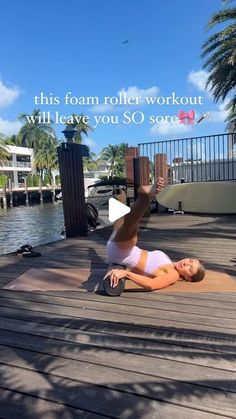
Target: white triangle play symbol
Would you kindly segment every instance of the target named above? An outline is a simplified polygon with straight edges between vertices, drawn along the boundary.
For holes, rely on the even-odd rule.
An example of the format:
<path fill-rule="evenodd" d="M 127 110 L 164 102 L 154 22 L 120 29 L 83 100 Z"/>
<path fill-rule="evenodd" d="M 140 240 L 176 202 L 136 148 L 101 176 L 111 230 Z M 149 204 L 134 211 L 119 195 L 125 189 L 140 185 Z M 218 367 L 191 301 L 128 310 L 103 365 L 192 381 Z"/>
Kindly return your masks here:
<path fill-rule="evenodd" d="M 110 198 L 109 201 L 109 215 L 108 217 L 110 222 L 113 222 L 122 217 L 130 212 L 130 208 L 117 200 L 113 198 Z"/>

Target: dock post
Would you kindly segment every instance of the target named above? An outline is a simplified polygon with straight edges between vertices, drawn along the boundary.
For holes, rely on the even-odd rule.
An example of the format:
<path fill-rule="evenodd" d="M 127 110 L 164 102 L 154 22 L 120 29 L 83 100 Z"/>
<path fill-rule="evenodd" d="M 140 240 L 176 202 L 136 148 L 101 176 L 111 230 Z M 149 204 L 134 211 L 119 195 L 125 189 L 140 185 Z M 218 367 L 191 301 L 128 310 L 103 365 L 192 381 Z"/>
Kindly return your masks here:
<path fill-rule="evenodd" d="M 127 147 L 125 151 L 125 176 L 127 184 L 127 188 L 133 188 L 134 186 L 134 168 L 133 159 L 138 157 L 139 156 L 138 147 Z M 131 198 L 134 199 L 134 191 L 132 194 L 131 190 L 127 189 L 127 204 L 130 208 L 131 202 Z"/>
<path fill-rule="evenodd" d="M 52 202 L 55 202 L 55 184 L 53 176 L 51 181 L 52 183 Z"/>
<path fill-rule="evenodd" d="M 134 174 L 133 159 L 139 157 L 138 148 L 136 147 L 127 147 L 125 153 L 125 172 L 126 180 L 128 184 L 133 184 L 134 182 Z"/>
<path fill-rule="evenodd" d="M 148 157 L 143 156 L 143 157 L 134 158 L 133 160 L 134 178 L 134 191 L 135 199 L 136 201 L 138 187 L 141 185 L 149 185 L 150 183 L 150 162 Z"/>
<path fill-rule="evenodd" d="M 13 196 L 12 185 L 12 181 L 9 177 L 9 185 L 10 199 L 10 207 L 14 206 L 13 205 Z"/>
<path fill-rule="evenodd" d="M 156 180 L 159 178 L 157 177 L 162 177 L 164 180 L 164 184 L 167 185 L 168 183 L 168 169 L 167 158 L 167 154 L 161 153 L 159 153 L 154 155 L 155 179 Z"/>
<path fill-rule="evenodd" d="M 148 157 L 144 156 L 142 157 L 135 158 L 133 159 L 134 179 L 134 198 L 136 201 L 138 194 L 138 187 L 142 185 L 150 185 L 150 162 Z M 141 228 L 145 228 L 151 213 L 151 208 L 150 206 L 145 213 L 141 222 Z"/>
<path fill-rule="evenodd" d="M 24 182 L 25 186 L 24 184 L 25 188 L 25 194 L 26 200 L 25 198 L 25 203 L 28 207 L 29 203 L 29 199 L 28 190 L 27 184 L 27 180 L 25 177 Z"/>
<path fill-rule="evenodd" d="M 4 186 L 3 189 L 3 208 L 6 209 L 7 207 L 7 199 L 6 190 L 6 186 Z"/>
<path fill-rule="evenodd" d="M 68 141 L 57 148 L 58 152 L 58 158 L 60 171 L 61 185 L 63 204 L 66 237 L 87 237 L 87 226 L 85 204 L 84 178 L 83 171 L 83 156 L 88 156 L 88 150 L 85 145 L 73 143 Z M 72 128 L 68 125 L 64 132 L 66 137 L 67 132 Z"/>
<path fill-rule="evenodd" d="M 39 188 L 40 200 L 40 204 L 43 204 L 43 198 L 42 183 L 42 179 L 40 175 L 39 178 Z"/>

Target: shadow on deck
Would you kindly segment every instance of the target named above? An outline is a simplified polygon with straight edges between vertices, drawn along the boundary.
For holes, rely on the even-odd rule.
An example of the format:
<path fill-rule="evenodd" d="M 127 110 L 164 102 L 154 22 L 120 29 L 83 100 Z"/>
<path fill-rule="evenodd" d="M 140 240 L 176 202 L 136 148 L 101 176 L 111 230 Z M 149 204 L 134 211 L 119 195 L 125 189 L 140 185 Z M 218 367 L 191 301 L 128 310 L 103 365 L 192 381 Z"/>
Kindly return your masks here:
<path fill-rule="evenodd" d="M 184 418 L 209 419 L 224 417 L 235 418 L 236 394 L 236 381 L 235 348 L 236 338 L 235 325 L 236 313 L 235 309 L 236 295 L 224 293 L 188 294 L 129 293 L 117 298 L 111 298 L 91 293 L 67 292 L 28 293 L 0 290 L 0 297 L 0 353 L 1 418 L 15 418 L 21 416 L 25 418 L 130 418 Z M 140 246 L 152 250 L 159 248 L 175 259 L 194 255 L 203 259 L 208 268 L 223 270 L 235 276 L 235 217 L 228 217 L 153 215 L 141 233 Z M 97 268 L 106 266 L 105 244 L 110 232 L 110 228 L 92 232 L 87 238 L 69 239 L 39 247 L 43 257 L 29 260 L 15 257 L 0 257 L 0 285 L 2 286 L 30 268 L 55 267 L 59 268 L 86 267 Z"/>

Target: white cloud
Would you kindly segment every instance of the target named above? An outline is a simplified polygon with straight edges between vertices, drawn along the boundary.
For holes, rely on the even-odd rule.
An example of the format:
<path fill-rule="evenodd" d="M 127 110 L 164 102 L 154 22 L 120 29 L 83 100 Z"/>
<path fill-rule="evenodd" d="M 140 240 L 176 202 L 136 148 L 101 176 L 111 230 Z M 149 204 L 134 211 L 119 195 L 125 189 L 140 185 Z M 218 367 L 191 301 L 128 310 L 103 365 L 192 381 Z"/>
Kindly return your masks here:
<path fill-rule="evenodd" d="M 147 105 L 145 98 L 151 96 L 156 96 L 160 89 L 156 85 L 149 88 L 145 89 L 140 89 L 136 86 L 130 86 L 126 91 L 124 87 L 114 96 L 118 99 L 118 103 L 114 105 L 110 104 L 111 103 L 106 104 L 102 103 L 94 106 L 90 108 L 90 111 L 94 113 L 104 113 L 102 114 L 110 113 L 116 111 L 120 112 L 126 109 L 125 106 L 130 108 L 132 106 L 136 106 L 135 102 L 134 100 L 134 104 L 127 104 L 127 98 L 137 98 L 137 105 Z M 113 98 L 112 103 L 116 102 Z"/>
<path fill-rule="evenodd" d="M 228 98 L 226 99 L 219 105 L 218 106 L 219 109 L 224 111 L 226 107 L 230 101 L 230 99 Z M 228 110 L 227 112 L 229 112 Z"/>
<path fill-rule="evenodd" d="M 217 123 L 224 122 L 226 120 L 228 113 L 229 112 L 222 110 L 218 110 L 220 111 L 211 111 L 209 116 L 208 118 L 208 122 L 211 123 Z"/>
<path fill-rule="evenodd" d="M 17 134 L 22 125 L 21 124 L 21 123 L 17 121 L 13 122 L 11 121 L 5 120 L 0 117 L 0 133 L 1 133 L 7 136 L 10 136 L 14 134 Z"/>
<path fill-rule="evenodd" d="M 206 82 L 209 76 L 209 73 L 204 70 L 200 70 L 198 71 L 191 71 L 188 75 L 187 81 L 192 84 L 199 90 L 203 92 L 208 93 L 206 94 L 212 98 L 214 97 L 210 91 L 210 84 L 206 89 Z M 218 123 L 225 122 L 226 119 L 229 113 L 229 111 L 224 109 L 228 103 L 230 99 L 225 99 L 224 102 L 219 105 L 217 105 L 216 110 L 214 110 L 209 112 L 210 114 L 206 121 L 206 122 L 211 123 Z"/>
<path fill-rule="evenodd" d="M 217 107 L 218 110 L 214 111 L 210 111 L 210 114 L 207 120 L 210 123 L 216 123 L 225 122 L 225 121 L 229 114 L 229 110 L 227 110 L 225 109 L 230 100 L 228 99 L 227 99 L 219 105 Z"/>
<path fill-rule="evenodd" d="M 190 124 L 186 125 L 188 124 L 173 123 L 167 122 L 169 123 L 158 123 L 154 125 L 153 126 L 150 131 L 152 134 L 157 135 L 157 134 L 164 135 L 173 135 L 181 133 L 183 133 L 191 131 L 192 127 L 192 125 Z"/>
<path fill-rule="evenodd" d="M 131 98 L 139 97 L 139 104 L 146 104 L 146 102 L 145 97 L 154 96 L 156 96 L 159 91 L 159 89 L 157 86 L 153 86 L 149 88 L 145 89 L 140 89 L 136 86 L 130 86 L 126 91 L 123 87 L 118 93 L 118 95 L 124 95 L 124 94 L 129 98 L 133 97 Z"/>
<path fill-rule="evenodd" d="M 90 147 L 91 148 L 93 148 L 97 146 L 96 142 L 90 138 L 88 137 L 83 140 L 83 144 L 84 144 Z"/>
<path fill-rule="evenodd" d="M 96 105 L 92 107 L 91 108 L 90 110 L 95 114 L 100 114 L 98 113 L 106 114 L 112 112 L 115 108 L 115 106 L 111 105 L 107 104 L 109 105 L 103 104 L 98 104 L 100 105 Z"/>
<path fill-rule="evenodd" d="M 209 96 L 210 94 L 210 84 L 206 89 L 206 83 L 209 76 L 209 73 L 204 70 L 200 70 L 198 71 L 192 71 L 188 74 L 187 79 L 188 83 L 190 83 L 194 85 L 198 90 L 208 93 Z"/>
<path fill-rule="evenodd" d="M 0 79 L 0 106 L 1 108 L 6 107 L 10 105 L 17 99 L 20 94 L 20 92 L 19 88 L 15 87 L 7 87 Z"/>

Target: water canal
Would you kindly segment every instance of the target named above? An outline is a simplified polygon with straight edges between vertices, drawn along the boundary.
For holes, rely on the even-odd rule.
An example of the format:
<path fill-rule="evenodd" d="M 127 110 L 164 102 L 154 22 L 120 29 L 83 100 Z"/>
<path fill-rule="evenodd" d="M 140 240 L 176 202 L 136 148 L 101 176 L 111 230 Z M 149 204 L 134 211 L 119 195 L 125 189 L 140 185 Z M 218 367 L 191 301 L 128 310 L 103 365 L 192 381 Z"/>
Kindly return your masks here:
<path fill-rule="evenodd" d="M 25 206 L 20 206 L 6 209 L 0 208 L 0 254 L 6 254 L 17 250 L 21 246 L 25 244 L 29 244 L 33 246 L 44 244 L 62 239 L 61 232 L 64 223 L 62 201 L 58 201 L 54 203 L 45 203 L 41 205 Z"/>

